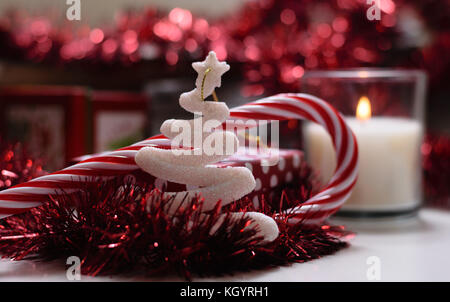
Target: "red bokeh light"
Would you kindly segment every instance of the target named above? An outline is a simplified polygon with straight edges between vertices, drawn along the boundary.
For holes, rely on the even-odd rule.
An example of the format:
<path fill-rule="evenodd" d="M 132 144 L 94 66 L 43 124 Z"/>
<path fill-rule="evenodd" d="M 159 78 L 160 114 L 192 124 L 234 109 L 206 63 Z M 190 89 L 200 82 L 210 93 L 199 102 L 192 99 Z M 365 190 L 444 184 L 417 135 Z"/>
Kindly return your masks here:
<path fill-rule="evenodd" d="M 296 21 L 296 17 L 295 12 L 291 9 L 285 9 L 281 12 L 280 17 L 281 22 L 287 25 L 291 25 L 292 24 Z"/>
<path fill-rule="evenodd" d="M 395 3 L 391 0 L 380 0 L 380 8 L 383 12 L 387 14 L 391 14 L 395 12 L 396 8 L 396 7 Z"/>
<path fill-rule="evenodd" d="M 170 11 L 170 12 L 168 17 L 171 22 L 178 25 L 179 27 L 183 29 L 187 29 L 191 27 L 192 25 L 192 15 L 190 11 L 188 10 L 183 9 L 179 8 L 175 8 Z"/>
<path fill-rule="evenodd" d="M 178 61 L 179 58 L 177 53 L 174 51 L 168 51 L 165 56 L 165 58 L 168 64 L 171 65 L 175 65 Z"/>
<path fill-rule="evenodd" d="M 323 23 L 322 23 L 317 26 L 317 31 L 318 35 L 322 38 L 327 38 L 331 36 L 332 30 L 329 24 Z"/>
<path fill-rule="evenodd" d="M 118 44 L 115 40 L 111 39 L 107 39 L 102 45 L 102 49 L 104 54 L 109 55 L 113 53 L 117 50 L 118 46 Z"/>
<path fill-rule="evenodd" d="M 293 77 L 299 79 L 297 78 L 301 78 L 304 74 L 304 68 L 302 66 L 298 65 L 296 66 L 292 69 L 292 73 Z"/>
<path fill-rule="evenodd" d="M 89 37 L 92 43 L 97 44 L 101 43 L 102 42 L 104 38 L 104 34 L 102 30 L 97 28 L 91 31 Z"/>
<path fill-rule="evenodd" d="M 343 17 L 336 17 L 332 23 L 332 26 L 335 31 L 340 32 L 345 32 L 348 28 L 348 21 Z"/>
<path fill-rule="evenodd" d="M 337 33 L 332 36 L 331 41 L 332 46 L 336 48 L 339 48 L 343 46 L 345 42 L 345 38 L 344 35 Z"/>
<path fill-rule="evenodd" d="M 198 47 L 198 44 L 195 40 L 191 38 L 190 38 L 186 40 L 185 45 L 185 49 L 190 52 L 194 52 Z"/>

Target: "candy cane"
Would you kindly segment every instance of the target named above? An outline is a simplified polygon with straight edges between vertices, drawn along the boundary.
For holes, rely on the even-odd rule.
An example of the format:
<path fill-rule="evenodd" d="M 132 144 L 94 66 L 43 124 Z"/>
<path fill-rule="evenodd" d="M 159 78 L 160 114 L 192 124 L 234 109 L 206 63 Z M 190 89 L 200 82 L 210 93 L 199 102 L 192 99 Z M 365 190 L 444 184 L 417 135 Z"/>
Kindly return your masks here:
<path fill-rule="evenodd" d="M 256 101 L 233 109 L 230 115 L 232 119 L 237 120 L 242 119 L 267 120 L 306 119 L 321 125 L 330 133 L 337 157 L 337 163 L 335 173 L 327 185 L 323 189 L 300 206 L 287 210 L 298 219 L 303 220 L 309 223 L 317 223 L 322 221 L 337 211 L 349 197 L 357 179 L 358 163 L 358 149 L 356 139 L 351 129 L 345 122 L 341 115 L 328 103 L 316 97 L 306 94 L 280 94 Z M 233 125 L 232 120 L 227 123 Z"/>
<path fill-rule="evenodd" d="M 322 125 L 330 133 L 337 157 L 337 167 L 334 175 L 324 189 L 300 206 L 287 211 L 294 214 L 296 218 L 311 223 L 317 223 L 328 217 L 339 209 L 349 196 L 357 178 L 358 152 L 356 140 L 351 130 L 337 111 L 330 105 L 321 99 L 305 94 L 280 94 L 232 109 L 230 113 L 232 120 L 226 122 L 233 124 L 233 120 L 241 119 L 268 120 L 303 119 L 312 121 Z M 0 218 L 24 212 L 39 205 L 46 200 L 48 195 L 74 192 L 83 187 L 85 182 L 99 179 L 104 180 L 119 175 L 127 174 L 138 169 L 134 159 L 137 152 L 143 147 L 150 146 L 165 148 L 170 148 L 170 141 L 160 134 L 127 147 L 94 156 L 72 166 L 45 176 L 39 177 L 30 181 L 0 192 Z"/>

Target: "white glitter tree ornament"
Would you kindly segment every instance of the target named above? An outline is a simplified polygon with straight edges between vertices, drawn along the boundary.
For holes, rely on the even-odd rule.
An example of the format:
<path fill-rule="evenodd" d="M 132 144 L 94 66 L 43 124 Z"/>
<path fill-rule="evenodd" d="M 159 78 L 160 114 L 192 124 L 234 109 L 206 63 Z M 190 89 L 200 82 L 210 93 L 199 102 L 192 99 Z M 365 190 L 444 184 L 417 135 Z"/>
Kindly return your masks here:
<path fill-rule="evenodd" d="M 255 187 L 255 180 L 251 171 L 245 167 L 235 167 L 221 168 L 210 165 L 235 153 L 239 145 L 238 139 L 233 132 L 216 130 L 229 116 L 229 110 L 226 103 L 217 101 L 213 90 L 221 86 L 221 77 L 230 68 L 227 63 L 218 61 L 215 53 L 211 51 L 203 62 L 196 62 L 191 65 L 197 72 L 196 87 L 192 91 L 181 94 L 179 102 L 184 109 L 199 116 L 191 120 L 166 120 L 161 127 L 161 133 L 171 139 L 174 147 L 182 145 L 184 149 L 174 148 L 170 150 L 151 147 L 145 147 L 136 154 L 135 160 L 137 165 L 143 170 L 156 177 L 177 183 L 185 184 L 190 187 L 194 186 L 198 188 L 180 192 L 163 192 L 164 196 L 171 198 L 172 202 L 169 211 L 174 211 L 184 202 L 188 202 L 193 198 L 199 197 L 203 198 L 203 211 L 211 211 L 220 199 L 222 205 L 226 205 L 252 192 Z M 247 227 L 256 227 L 258 231 L 257 236 L 263 236 L 265 242 L 275 240 L 279 232 L 276 222 L 269 216 L 256 212 L 248 212 L 246 213 L 233 213 L 232 218 L 237 219 L 245 215 L 254 221 Z M 205 101 L 205 98 L 213 94 L 216 101 Z M 219 227 L 221 219 L 218 224 L 212 228 L 212 232 Z"/>

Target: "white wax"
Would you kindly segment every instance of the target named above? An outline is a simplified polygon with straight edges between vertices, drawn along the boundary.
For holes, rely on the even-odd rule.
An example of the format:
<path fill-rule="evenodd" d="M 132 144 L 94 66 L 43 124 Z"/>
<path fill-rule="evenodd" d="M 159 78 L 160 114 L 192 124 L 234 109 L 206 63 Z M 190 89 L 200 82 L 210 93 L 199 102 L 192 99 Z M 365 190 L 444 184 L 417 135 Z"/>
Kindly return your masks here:
<path fill-rule="evenodd" d="M 380 117 L 373 117 L 365 121 L 360 121 L 355 118 L 346 118 L 346 121 L 354 132 L 358 142 L 359 152 L 359 163 L 358 180 L 351 196 L 344 206 L 344 210 L 383 211 L 393 211 L 413 209 L 421 202 L 420 146 L 422 138 L 422 128 L 420 123 L 411 119 Z M 331 139 L 327 132 L 320 125 L 309 123 L 304 127 L 304 135 L 306 146 L 306 153 L 308 161 L 315 170 L 319 172 L 323 183 L 328 182 L 334 172 L 336 164 L 335 152 L 332 146 Z"/>

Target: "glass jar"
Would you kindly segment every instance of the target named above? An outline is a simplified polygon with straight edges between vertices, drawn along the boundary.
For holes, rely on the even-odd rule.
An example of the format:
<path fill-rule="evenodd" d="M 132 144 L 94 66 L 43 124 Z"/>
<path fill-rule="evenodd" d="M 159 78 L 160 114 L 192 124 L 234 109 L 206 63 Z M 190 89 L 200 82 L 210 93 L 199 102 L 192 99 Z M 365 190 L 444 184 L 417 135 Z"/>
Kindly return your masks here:
<path fill-rule="evenodd" d="M 313 71 L 305 73 L 301 83 L 302 92 L 317 96 L 327 101 L 342 113 L 357 138 L 359 151 L 359 161 L 358 180 L 350 197 L 337 215 L 349 217 L 384 217 L 415 214 L 422 203 L 422 195 L 420 149 L 422 143 L 424 130 L 424 109 L 427 80 L 426 74 L 419 70 L 353 69 L 351 70 Z M 303 134 L 307 159 L 314 169 L 319 172 L 321 181 L 326 184 L 334 172 L 336 166 L 335 153 L 332 147 L 331 140 L 323 128 L 315 124 L 308 123 L 303 126 Z"/>

